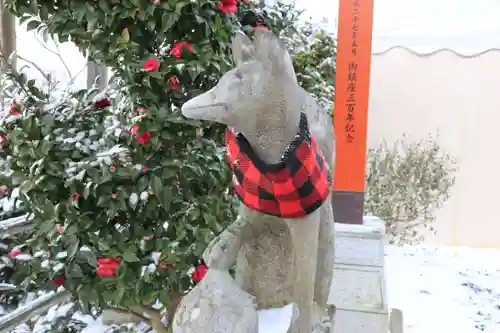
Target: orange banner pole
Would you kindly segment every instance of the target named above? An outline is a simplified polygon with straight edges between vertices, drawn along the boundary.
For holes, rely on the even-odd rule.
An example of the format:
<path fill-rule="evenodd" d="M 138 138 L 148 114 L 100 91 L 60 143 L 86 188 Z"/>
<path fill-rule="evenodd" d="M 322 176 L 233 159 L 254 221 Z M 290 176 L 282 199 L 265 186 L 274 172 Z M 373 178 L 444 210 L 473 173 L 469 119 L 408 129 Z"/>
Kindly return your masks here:
<path fill-rule="evenodd" d="M 336 159 L 332 197 L 335 217 L 336 222 L 352 224 L 362 224 L 365 183 L 367 127 L 371 58 L 374 0 L 339 0 L 338 37 L 336 71 L 336 91 L 334 109 L 334 126 L 336 137 Z"/>

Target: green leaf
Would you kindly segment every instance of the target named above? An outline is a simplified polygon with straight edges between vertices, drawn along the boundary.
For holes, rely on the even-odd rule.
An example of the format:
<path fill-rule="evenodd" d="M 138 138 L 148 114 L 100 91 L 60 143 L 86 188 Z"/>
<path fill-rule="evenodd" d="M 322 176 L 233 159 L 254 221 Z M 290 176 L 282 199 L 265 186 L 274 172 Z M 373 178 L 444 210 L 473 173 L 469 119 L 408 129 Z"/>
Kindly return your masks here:
<path fill-rule="evenodd" d="M 30 180 L 25 180 L 19 187 L 20 192 L 24 194 L 26 194 L 33 189 L 34 185 L 34 183 Z"/>
<path fill-rule="evenodd" d="M 180 1 L 176 3 L 175 7 L 175 11 L 177 14 L 181 14 L 182 11 L 185 6 L 189 4 L 189 1 Z"/>
<path fill-rule="evenodd" d="M 95 168 L 91 167 L 86 170 L 88 175 L 91 177 L 95 184 L 96 183 L 100 183 L 100 172 Z"/>
<path fill-rule="evenodd" d="M 172 200 L 172 194 L 171 188 L 165 188 L 162 194 L 160 198 L 159 196 L 159 200 L 161 204 L 167 212 L 170 208 L 170 207 Z"/>
<path fill-rule="evenodd" d="M 39 15 L 42 21 L 46 21 L 47 20 L 49 16 L 48 9 L 44 4 L 40 4 L 40 8 Z"/>
<path fill-rule="evenodd" d="M 11 175 L 11 179 L 12 185 L 20 185 L 26 178 L 26 177 L 23 172 L 17 171 L 13 171 L 15 172 Z"/>
<path fill-rule="evenodd" d="M 21 25 L 22 25 L 27 21 L 31 19 L 33 17 L 30 15 L 24 15 L 20 18 L 19 23 Z"/>
<path fill-rule="evenodd" d="M 109 196 L 105 195 L 100 195 L 97 204 L 98 207 L 104 207 L 106 203 L 107 203 L 111 200 Z"/>
<path fill-rule="evenodd" d="M 111 9 L 109 3 L 111 1 L 107 0 L 99 0 L 99 7 L 103 12 L 107 13 L 111 11 Z"/>
<path fill-rule="evenodd" d="M 126 251 L 123 255 L 123 257 L 124 261 L 129 262 L 139 262 L 140 260 L 135 253 Z"/>
<path fill-rule="evenodd" d="M 110 250 L 110 248 L 109 244 L 108 244 L 103 240 L 99 242 L 98 247 L 100 251 L 105 252 L 106 252 Z"/>
<path fill-rule="evenodd" d="M 149 20 L 148 23 L 148 29 L 151 31 L 155 31 L 156 23 L 154 20 Z"/>
<path fill-rule="evenodd" d="M 72 278 L 83 278 L 84 276 L 83 270 L 81 269 L 80 265 L 75 262 L 72 262 L 67 270 L 68 275 Z"/>
<path fill-rule="evenodd" d="M 32 20 L 33 21 L 28 22 L 26 29 L 28 31 L 34 30 L 35 29 L 39 27 L 41 23 L 40 21 Z"/>
<path fill-rule="evenodd" d="M 34 0 L 30 1 L 30 7 L 31 11 L 35 16 L 38 15 L 39 10 L 38 7 L 38 1 Z"/>
<path fill-rule="evenodd" d="M 77 253 L 80 246 L 80 243 L 77 236 L 73 235 L 70 237 L 71 241 L 69 243 L 68 250 L 67 248 L 68 254 L 68 258 L 74 258 Z"/>
<path fill-rule="evenodd" d="M 223 28 L 222 25 L 222 21 L 219 15 L 217 15 L 215 19 L 215 25 L 218 29 L 222 29 Z"/>
<path fill-rule="evenodd" d="M 99 13 L 94 10 L 90 5 L 85 15 L 87 22 L 87 31 L 91 31 L 95 30 L 96 27 L 100 17 Z"/>
<path fill-rule="evenodd" d="M 54 125 L 55 120 L 53 116 L 49 114 L 45 114 L 41 119 L 42 124 L 48 127 L 53 127 Z"/>
<path fill-rule="evenodd" d="M 187 234 L 186 235 L 186 230 L 183 228 L 178 228 L 176 231 L 176 239 L 177 241 L 181 241 L 185 238 Z"/>
<path fill-rule="evenodd" d="M 124 43 L 128 43 L 130 40 L 130 34 L 128 28 L 126 28 L 122 30 L 121 36 Z"/>
<path fill-rule="evenodd" d="M 43 207 L 43 215 L 46 220 L 50 220 L 52 221 L 56 219 L 56 210 L 54 205 L 49 200 L 45 200 L 45 203 Z"/>
<path fill-rule="evenodd" d="M 41 154 L 41 155 L 45 156 L 48 154 L 52 147 L 52 143 L 51 142 L 47 140 L 44 140 L 40 143 L 39 150 Z"/>
<path fill-rule="evenodd" d="M 45 220 L 39 225 L 38 226 L 38 230 L 40 234 L 45 235 L 48 233 L 52 232 L 55 228 L 56 227 L 54 222 L 51 220 Z"/>
<path fill-rule="evenodd" d="M 159 198 L 160 198 L 163 192 L 163 185 L 162 181 L 158 176 L 154 175 L 151 178 L 151 187 L 153 191 L 154 194 Z"/>
<path fill-rule="evenodd" d="M 146 175 L 143 175 L 137 182 L 137 188 L 139 192 L 141 192 L 147 189 L 148 185 L 148 179 Z"/>
<path fill-rule="evenodd" d="M 125 295 L 125 285 L 121 283 L 117 283 L 119 284 L 116 286 L 114 302 L 116 303 L 114 304 L 119 304 L 123 299 Z"/>
<path fill-rule="evenodd" d="M 161 28 L 162 26 L 161 30 L 165 32 L 169 31 L 173 26 L 179 19 L 180 17 L 181 16 L 176 13 L 169 12 L 165 12 L 162 17 L 161 22 L 162 23 Z"/>

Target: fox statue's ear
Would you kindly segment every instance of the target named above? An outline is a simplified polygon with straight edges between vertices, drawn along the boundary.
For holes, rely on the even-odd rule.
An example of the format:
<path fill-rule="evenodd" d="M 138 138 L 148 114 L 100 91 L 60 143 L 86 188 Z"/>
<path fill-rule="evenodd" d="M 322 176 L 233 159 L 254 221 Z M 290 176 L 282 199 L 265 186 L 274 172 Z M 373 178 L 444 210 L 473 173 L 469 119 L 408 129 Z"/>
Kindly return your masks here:
<path fill-rule="evenodd" d="M 283 76 L 290 80 L 294 80 L 296 83 L 296 78 L 291 57 L 286 49 L 285 45 L 271 32 L 265 29 L 257 28 L 254 33 L 254 45 L 257 59 L 270 69 L 274 75 Z"/>
<path fill-rule="evenodd" d="M 240 64 L 253 58 L 255 54 L 255 50 L 252 42 L 248 36 L 239 30 L 233 37 L 232 44 L 232 50 L 233 58 L 237 65 L 241 65 Z"/>

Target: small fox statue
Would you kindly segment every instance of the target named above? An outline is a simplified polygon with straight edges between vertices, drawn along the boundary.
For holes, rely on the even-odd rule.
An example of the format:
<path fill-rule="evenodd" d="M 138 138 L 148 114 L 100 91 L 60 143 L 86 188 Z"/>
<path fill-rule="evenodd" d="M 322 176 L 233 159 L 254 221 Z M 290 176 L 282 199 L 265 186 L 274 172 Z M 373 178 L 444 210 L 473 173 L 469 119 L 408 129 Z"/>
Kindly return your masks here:
<path fill-rule="evenodd" d="M 242 289 L 255 297 L 258 309 L 278 308 L 295 302 L 299 316 L 290 329 L 290 333 L 310 333 L 313 325 L 313 307 L 318 308 L 326 314 L 333 315 L 333 307 L 328 309 L 327 300 L 333 275 L 334 247 L 334 221 L 328 181 L 335 163 L 326 159 L 334 155 L 334 136 L 330 116 L 317 103 L 316 99 L 298 85 L 290 55 L 279 39 L 269 31 L 258 28 L 253 34 L 253 39 L 240 32 L 233 37 L 232 50 L 236 67 L 225 74 L 214 88 L 186 102 L 182 107 L 182 114 L 188 118 L 214 121 L 228 125 L 228 157 L 234 173 L 233 183 L 242 202 L 237 220 L 212 241 L 202 256 L 210 269 L 227 270 L 236 262 L 236 280 Z M 278 197 L 288 201 L 279 202 Z"/>

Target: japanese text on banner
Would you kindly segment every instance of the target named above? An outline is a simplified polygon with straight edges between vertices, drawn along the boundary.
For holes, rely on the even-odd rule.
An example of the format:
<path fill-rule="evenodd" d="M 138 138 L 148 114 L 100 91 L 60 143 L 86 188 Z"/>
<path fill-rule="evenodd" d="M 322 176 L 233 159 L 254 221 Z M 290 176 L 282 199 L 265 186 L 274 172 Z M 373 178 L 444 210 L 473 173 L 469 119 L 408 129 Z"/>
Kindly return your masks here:
<path fill-rule="evenodd" d="M 344 126 L 346 137 L 346 141 L 351 144 L 354 140 L 355 130 L 354 120 L 356 108 L 356 72 L 358 68 L 357 62 L 355 60 L 349 63 L 347 94 L 346 106 L 347 108 L 347 115 L 345 120 L 346 122 Z M 357 41 L 358 26 L 360 10 L 359 9 L 360 5 L 359 0 L 353 0 L 353 9 L 351 14 L 352 18 L 351 39 L 351 53 L 354 58 L 356 55 L 358 46 Z"/>

